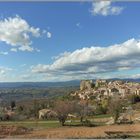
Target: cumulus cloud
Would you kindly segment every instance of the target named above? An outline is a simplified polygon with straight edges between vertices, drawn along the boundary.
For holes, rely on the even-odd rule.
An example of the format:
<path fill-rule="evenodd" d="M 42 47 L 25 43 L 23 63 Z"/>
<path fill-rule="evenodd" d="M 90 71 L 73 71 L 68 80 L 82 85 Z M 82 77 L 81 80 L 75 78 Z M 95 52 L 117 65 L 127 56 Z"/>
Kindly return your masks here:
<path fill-rule="evenodd" d="M 140 66 L 140 60 L 139 62 L 140 56 L 140 40 L 134 39 L 130 39 L 123 43 L 119 44 L 112 45 L 107 47 L 95 46 L 93 46 L 76 50 L 73 52 L 66 52 L 63 54 L 58 55 L 58 57 L 55 57 L 55 59 L 53 63 L 49 65 L 41 64 L 31 66 L 31 69 L 32 73 L 45 73 L 52 76 L 62 77 L 69 78 L 73 77 L 74 79 L 80 77 L 82 77 L 80 79 L 83 77 L 90 78 L 98 74 L 114 72 L 115 71 L 122 71 L 136 68 Z"/>
<path fill-rule="evenodd" d="M 31 47 L 32 41 L 31 42 L 31 37 L 39 37 L 41 34 L 40 29 L 38 28 L 33 27 L 28 24 L 27 21 L 18 16 L 16 16 L 12 18 L 12 17 L 5 18 L 4 20 L 0 20 L 0 41 L 6 42 L 5 43 L 10 45 L 14 47 L 10 50 L 16 52 L 17 50 L 24 51 L 33 51 L 34 49 L 35 48 Z"/>
<path fill-rule="evenodd" d="M 100 15 L 104 16 L 111 15 L 117 15 L 121 13 L 123 9 L 123 7 L 117 6 L 113 6 L 111 5 L 111 1 L 102 1 L 98 2 L 93 2 L 92 5 L 91 14 L 94 15 Z"/>

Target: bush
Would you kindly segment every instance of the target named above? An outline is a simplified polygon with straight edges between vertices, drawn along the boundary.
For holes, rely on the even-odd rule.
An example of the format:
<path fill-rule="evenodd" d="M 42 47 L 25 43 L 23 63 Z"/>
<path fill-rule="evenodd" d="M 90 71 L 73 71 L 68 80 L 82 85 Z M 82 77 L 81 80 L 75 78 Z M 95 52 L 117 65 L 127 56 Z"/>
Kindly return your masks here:
<path fill-rule="evenodd" d="M 98 115 L 106 114 L 107 112 L 107 108 L 105 107 L 100 106 L 102 105 L 98 105 L 95 111 L 95 114 Z"/>
<path fill-rule="evenodd" d="M 27 116 L 23 115 L 21 115 L 17 114 L 17 115 L 12 116 L 10 120 L 17 121 L 22 121 L 27 119 Z"/>
<path fill-rule="evenodd" d="M 85 122 L 84 120 L 82 124 L 85 126 L 91 127 L 92 125 L 91 121 L 86 119 Z"/>

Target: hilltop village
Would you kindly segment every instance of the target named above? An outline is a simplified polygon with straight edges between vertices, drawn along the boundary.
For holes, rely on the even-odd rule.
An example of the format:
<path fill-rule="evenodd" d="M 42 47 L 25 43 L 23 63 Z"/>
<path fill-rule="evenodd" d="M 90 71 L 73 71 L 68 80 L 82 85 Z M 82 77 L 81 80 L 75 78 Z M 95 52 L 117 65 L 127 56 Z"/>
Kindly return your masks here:
<path fill-rule="evenodd" d="M 102 98 L 109 97 L 123 98 L 130 95 L 140 95 L 140 83 L 132 82 L 130 82 L 118 80 L 110 81 L 97 79 L 96 82 L 94 82 L 91 80 L 82 80 L 80 84 L 80 90 L 78 90 L 75 92 L 71 94 L 71 96 L 76 97 L 76 96 L 80 98 L 81 99 L 90 99 L 96 97 L 97 100 L 101 100 Z"/>

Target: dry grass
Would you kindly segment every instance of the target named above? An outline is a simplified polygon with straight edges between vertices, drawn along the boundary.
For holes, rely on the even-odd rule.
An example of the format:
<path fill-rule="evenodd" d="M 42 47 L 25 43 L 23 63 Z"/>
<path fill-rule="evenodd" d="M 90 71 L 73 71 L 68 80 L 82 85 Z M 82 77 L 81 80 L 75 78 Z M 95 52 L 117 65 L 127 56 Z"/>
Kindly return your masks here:
<path fill-rule="evenodd" d="M 108 135 L 104 132 L 107 131 L 117 131 L 128 132 L 126 133 L 131 132 L 135 132 L 140 131 L 140 124 L 134 124 L 130 125 L 119 125 L 105 126 L 91 127 L 93 128 L 85 127 L 66 127 L 56 128 L 46 129 L 35 131 L 34 131 L 30 134 L 24 135 L 24 138 L 103 138 L 107 136 Z"/>

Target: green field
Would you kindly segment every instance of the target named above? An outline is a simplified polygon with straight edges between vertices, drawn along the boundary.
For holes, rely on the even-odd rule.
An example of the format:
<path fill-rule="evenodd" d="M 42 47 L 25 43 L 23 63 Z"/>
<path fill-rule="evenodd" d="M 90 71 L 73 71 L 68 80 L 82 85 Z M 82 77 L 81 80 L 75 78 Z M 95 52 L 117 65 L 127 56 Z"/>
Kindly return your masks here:
<path fill-rule="evenodd" d="M 109 114 L 103 114 L 101 115 L 96 115 L 92 117 L 96 119 L 97 118 L 108 118 L 112 116 Z"/>
<path fill-rule="evenodd" d="M 19 126 L 23 126 L 29 128 L 55 128 L 60 127 L 60 125 L 58 121 L 3 121 L 5 122 L 0 122 L 0 125 L 10 125 Z"/>
<path fill-rule="evenodd" d="M 41 120 L 43 121 L 39 120 L 34 120 L 28 121 L 30 120 L 26 120 L 24 121 L 2 121 L 1 120 L 0 125 L 9 125 L 20 126 L 24 126 L 24 127 L 37 129 L 42 128 L 46 128 L 44 129 L 49 128 L 57 128 L 62 126 L 60 125 L 59 121 L 55 120 Z M 91 122 L 98 125 L 96 122 L 96 118 L 97 119 L 107 118 L 111 116 L 107 114 L 108 115 L 98 115 L 91 117 L 86 118 L 89 120 L 91 120 Z M 65 122 L 65 125 L 71 126 L 72 124 L 72 126 L 75 125 L 80 125 L 81 123 L 80 124 L 80 119 L 74 119 L 72 122 L 68 120 Z"/>

